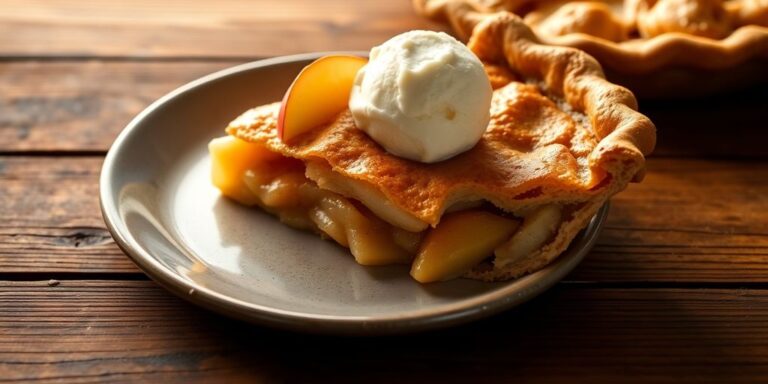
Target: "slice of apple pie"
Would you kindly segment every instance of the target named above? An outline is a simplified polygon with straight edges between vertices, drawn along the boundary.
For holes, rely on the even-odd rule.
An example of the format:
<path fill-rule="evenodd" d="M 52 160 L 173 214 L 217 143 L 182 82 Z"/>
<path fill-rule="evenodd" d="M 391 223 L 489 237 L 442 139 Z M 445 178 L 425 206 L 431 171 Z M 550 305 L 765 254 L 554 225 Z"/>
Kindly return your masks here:
<path fill-rule="evenodd" d="M 246 205 L 257 205 L 290 226 L 315 231 L 350 249 L 357 262 L 364 265 L 411 264 L 411 275 L 420 282 L 440 281 L 461 276 L 489 281 L 512 279 L 541 268 L 558 257 L 608 198 L 644 176 L 645 157 L 655 145 L 655 126 L 636 110 L 636 100 L 630 91 L 605 81 L 599 64 L 589 55 L 574 49 L 541 45 L 521 20 L 512 14 L 500 14 L 485 19 L 476 27 L 468 46 L 485 68 L 484 79 L 493 87 L 486 128 L 480 132 L 478 143 L 454 156 L 426 163 L 399 156 L 372 138 L 374 134 L 360 128 L 367 123 L 348 109 L 336 111 L 330 122 L 317 121 L 312 128 L 289 139 L 285 131 L 280 102 L 249 109 L 226 127 L 227 136 L 212 141 L 213 181 L 224 195 Z M 474 103 L 472 93 L 460 94 L 459 105 L 442 103 L 445 122 L 461 120 L 462 105 Z M 402 96 L 398 101 L 420 105 L 399 105 L 399 109 L 422 108 L 420 102 Z M 453 54 L 445 53 L 446 66 L 459 67 Z M 417 63 L 408 76 L 428 68 Z M 401 47 L 408 53 L 414 49 L 406 40 Z M 442 100 L 440 93 L 428 95 L 429 100 Z M 422 117 L 418 117 L 415 124 L 430 124 Z M 316 116 L 311 105 L 305 114 Z M 352 84 L 339 86 L 345 93 Z M 397 78 L 400 83 L 409 79 L 405 75 Z M 459 81 L 449 78 L 447 87 Z M 358 73 L 356 84 L 363 81 Z"/>

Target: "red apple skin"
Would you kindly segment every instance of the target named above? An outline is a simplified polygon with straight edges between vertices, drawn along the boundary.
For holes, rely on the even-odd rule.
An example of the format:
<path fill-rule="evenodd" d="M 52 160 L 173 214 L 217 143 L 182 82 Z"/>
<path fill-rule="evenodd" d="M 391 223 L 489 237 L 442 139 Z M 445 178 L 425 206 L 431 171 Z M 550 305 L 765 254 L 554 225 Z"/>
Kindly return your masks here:
<path fill-rule="evenodd" d="M 366 59 L 354 56 L 340 55 L 332 55 L 322 57 L 303 68 L 286 92 L 282 100 L 277 122 L 277 133 L 280 140 L 287 143 L 293 138 L 320 125 L 339 113 L 346 107 L 355 77 L 358 71 L 367 63 Z M 288 116 L 294 110 L 293 106 L 301 106 L 298 110 L 305 115 L 295 116 L 288 123 Z"/>
<path fill-rule="evenodd" d="M 289 96 L 293 87 L 293 82 L 284 95 L 284 96 L 281 102 L 281 106 L 279 111 L 277 123 L 277 131 L 278 137 L 281 141 L 285 141 L 284 138 L 284 133 L 285 119 L 287 107 Z"/>

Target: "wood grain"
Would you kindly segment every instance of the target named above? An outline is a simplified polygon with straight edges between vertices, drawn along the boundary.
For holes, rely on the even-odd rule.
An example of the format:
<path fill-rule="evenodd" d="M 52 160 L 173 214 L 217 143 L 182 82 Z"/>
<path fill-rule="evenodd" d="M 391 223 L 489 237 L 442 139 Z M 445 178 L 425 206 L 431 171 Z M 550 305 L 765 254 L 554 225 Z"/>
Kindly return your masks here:
<path fill-rule="evenodd" d="M 641 101 L 641 109 L 658 125 L 659 142 L 645 181 L 614 197 L 610 218 L 595 248 L 572 274 L 546 294 L 512 311 L 461 328 L 388 338 L 338 338 L 292 334 L 244 324 L 202 310 L 166 293 L 145 277 L 114 244 L 101 219 L 98 206 L 98 177 L 103 155 L 119 131 L 143 108 L 177 86 L 225 67 L 263 57 L 320 50 L 367 49 L 404 30 L 441 28 L 414 15 L 409 1 L 224 0 L 213 2 L 165 1 L 7 0 L 0 2 L 0 340 L 0 383 L 201 382 L 456 382 L 713 383 L 768 382 L 768 170 L 768 87 L 705 99 L 663 102 Z"/>
<path fill-rule="evenodd" d="M 116 136 L 131 119 L 150 103 L 178 86 L 207 74 L 235 64 L 237 62 L 122 62 L 100 61 L 74 62 L 24 62 L 0 63 L 0 82 L 3 86 L 3 92 L 0 96 L 0 152 L 57 151 L 106 151 Z M 641 102 L 641 110 L 651 117 L 658 127 L 659 142 L 655 152 L 656 156 L 703 156 L 768 158 L 768 147 L 763 144 L 768 138 L 765 128 L 768 115 L 768 88 L 761 87 L 743 93 L 685 102 Z"/>
<path fill-rule="evenodd" d="M 356 1 L 323 1 L 301 0 L 267 1 L 226 0 L 214 2 L 165 1 L 141 0 L 127 2 L 75 0 L 51 2 L 43 1 L 7 0 L 0 3 L 0 56 L 43 57 L 57 56 L 179 57 L 260 57 L 326 50 L 366 50 L 401 32 L 414 29 L 440 29 L 440 26 L 418 17 L 412 9 L 409 1 L 360 0 Z"/>
<path fill-rule="evenodd" d="M 343 338 L 302 335 L 269 330 L 224 319 L 195 308 L 167 294 L 150 282 L 129 282 L 65 280 L 53 287 L 46 282 L 0 282 L 0 377 L 8 381 L 21 380 L 83 382 L 122 380 L 181 383 L 217 380 L 227 382 L 262 380 L 357 382 L 435 382 L 574 382 L 609 383 L 660 382 L 731 383 L 768 380 L 768 292 L 761 290 L 671 289 L 584 289 L 564 284 L 518 309 L 468 326 L 423 334 L 382 338 Z"/>
<path fill-rule="evenodd" d="M 721 161 L 662 158 L 650 160 L 648 177 L 640 184 L 633 185 L 614 198 L 608 222 L 594 250 L 568 279 L 573 281 L 624 282 L 768 282 L 768 220 L 764 214 L 768 203 L 768 162 Z M 101 219 L 96 196 L 101 159 L 90 157 L 0 157 L 0 183 L 4 191 L 0 199 L 0 271 L 20 273 L 129 273 L 137 270 L 113 243 Z"/>
<path fill-rule="evenodd" d="M 143 63 L 90 61 L 86 62 L 33 62 L 0 63 L 0 82 L 3 86 L 3 93 L 0 97 L 0 151 L 106 151 L 116 136 L 136 114 L 162 95 L 187 82 L 233 64 L 225 62 Z"/>
<path fill-rule="evenodd" d="M 768 220 L 766 213 L 768 205 L 768 163 L 761 161 L 738 161 L 674 159 L 651 159 L 646 180 L 613 197 L 609 219 L 596 247 L 570 278 L 591 281 L 724 281 L 768 281 Z"/>
<path fill-rule="evenodd" d="M 0 157 L 0 271 L 4 273 L 21 272 L 33 273 L 46 272 L 108 272 L 112 273 L 135 272 L 139 271 L 115 245 L 101 218 L 98 199 L 98 180 L 102 159 L 94 157 Z"/>

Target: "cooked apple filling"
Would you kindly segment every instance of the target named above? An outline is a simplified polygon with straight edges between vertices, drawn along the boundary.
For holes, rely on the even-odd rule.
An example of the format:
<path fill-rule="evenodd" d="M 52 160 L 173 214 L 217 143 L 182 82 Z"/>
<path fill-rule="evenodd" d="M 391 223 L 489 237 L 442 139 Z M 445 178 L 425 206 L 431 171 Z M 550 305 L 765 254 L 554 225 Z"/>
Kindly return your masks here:
<path fill-rule="evenodd" d="M 349 249 L 359 264 L 366 265 L 412 264 L 411 275 L 420 282 L 442 281 L 460 276 L 479 264 L 489 260 L 501 265 L 506 265 L 526 256 L 543 246 L 553 238 L 561 220 L 562 210 L 553 204 L 530 211 L 522 218 L 472 205 L 445 214 L 437 227 L 429 228 L 427 224 L 395 206 L 372 186 L 336 175 L 326 165 L 309 161 L 305 163 L 270 151 L 262 146 L 227 136 L 212 141 L 209 146 L 212 157 L 212 177 L 214 185 L 226 196 L 246 205 L 256 205 L 276 216 L 284 223 L 295 228 L 313 230 Z"/>

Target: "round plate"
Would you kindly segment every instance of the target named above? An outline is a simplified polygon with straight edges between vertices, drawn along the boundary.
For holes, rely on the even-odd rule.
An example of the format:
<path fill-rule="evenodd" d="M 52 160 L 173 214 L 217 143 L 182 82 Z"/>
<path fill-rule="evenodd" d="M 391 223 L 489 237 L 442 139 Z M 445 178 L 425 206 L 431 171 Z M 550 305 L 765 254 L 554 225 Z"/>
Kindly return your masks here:
<path fill-rule="evenodd" d="M 526 301 L 550 287 L 575 267 L 593 245 L 607 213 L 605 205 L 559 259 L 540 271 L 510 282 L 486 283 L 463 279 L 424 285 L 411 279 L 408 266 L 366 267 L 357 264 L 347 250 L 314 234 L 288 228 L 272 217 L 256 209 L 245 207 L 221 197 L 210 181 L 210 161 L 207 150 L 208 140 L 224 134 L 223 129 L 231 120 L 250 107 L 279 100 L 301 68 L 327 52 L 263 60 L 234 67 L 202 78 L 173 91 L 150 106 L 136 117 L 117 138 L 104 162 L 100 183 L 101 207 L 106 223 L 116 242 L 149 276 L 174 293 L 192 302 L 225 314 L 257 323 L 300 331 L 355 334 L 376 334 L 412 331 L 451 325 L 490 315 Z"/>

